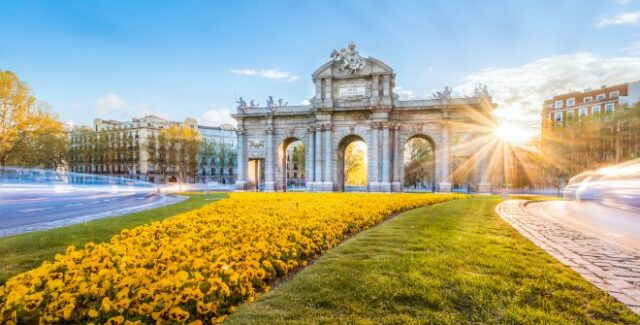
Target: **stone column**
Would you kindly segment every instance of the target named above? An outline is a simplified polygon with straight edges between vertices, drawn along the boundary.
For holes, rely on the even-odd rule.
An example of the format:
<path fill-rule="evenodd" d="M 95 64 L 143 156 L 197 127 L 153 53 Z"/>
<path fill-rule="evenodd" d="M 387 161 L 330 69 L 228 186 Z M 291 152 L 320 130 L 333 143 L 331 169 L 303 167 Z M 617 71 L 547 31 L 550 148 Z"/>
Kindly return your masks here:
<path fill-rule="evenodd" d="M 376 75 L 372 77 L 371 88 L 371 98 L 370 105 L 373 106 L 377 105 L 379 101 L 379 76 Z"/>
<path fill-rule="evenodd" d="M 322 178 L 322 171 L 323 173 L 322 164 L 322 138 L 321 125 L 317 125 L 315 135 L 315 144 L 314 142 L 315 152 L 314 156 L 315 162 L 315 177 L 314 186 L 313 191 L 317 191 L 321 190 Z"/>
<path fill-rule="evenodd" d="M 393 128 L 393 138 L 394 136 L 393 145 L 393 163 L 392 168 L 393 172 L 392 185 L 391 183 L 392 192 L 402 192 L 403 188 L 402 170 L 403 166 L 403 157 L 401 157 L 401 144 L 399 143 L 400 139 L 400 126 L 396 124 Z"/>
<path fill-rule="evenodd" d="M 242 191 L 246 190 L 246 186 L 247 182 L 246 178 L 247 160 L 245 153 L 246 153 L 245 142 L 245 133 L 243 129 L 239 129 L 236 131 L 237 135 L 237 146 L 238 150 L 237 153 L 237 179 L 235 183 L 235 187 L 237 191 Z"/>
<path fill-rule="evenodd" d="M 387 98 L 388 97 L 390 96 L 390 79 L 389 75 L 384 75 L 383 78 L 383 97 Z"/>
<path fill-rule="evenodd" d="M 382 157 L 381 166 L 382 164 L 381 176 L 380 191 L 385 192 L 391 192 L 390 173 L 390 165 L 391 159 L 389 150 L 390 148 L 389 125 L 385 123 L 382 127 Z"/>
<path fill-rule="evenodd" d="M 312 191 L 315 183 L 315 147 L 315 135 L 316 129 L 313 127 L 309 127 L 307 135 L 307 143 L 305 146 L 305 163 L 306 167 L 305 182 L 305 187 L 306 191 Z"/>
<path fill-rule="evenodd" d="M 369 168 L 370 173 L 368 174 L 369 191 L 376 192 L 380 190 L 379 171 L 380 171 L 379 162 L 379 155 L 380 151 L 379 140 L 379 123 L 371 123 L 371 147 L 369 151 L 371 153 L 369 160 L 371 166 Z"/>
<path fill-rule="evenodd" d="M 274 180 L 275 168 L 274 154 L 273 135 L 273 128 L 268 128 L 266 131 L 266 143 L 265 147 L 266 151 L 265 168 L 265 191 L 270 192 L 275 190 L 275 184 Z"/>
<path fill-rule="evenodd" d="M 332 126 L 328 123 L 324 128 L 324 168 L 323 191 L 333 191 L 333 176 L 334 174 L 332 168 L 333 167 L 332 160 L 332 154 L 333 150 L 332 143 Z"/>
<path fill-rule="evenodd" d="M 315 85 L 315 99 L 317 102 L 321 102 L 322 98 L 322 81 L 321 79 L 317 79 L 314 81 Z"/>
<path fill-rule="evenodd" d="M 332 79 L 328 78 L 329 79 L 325 79 L 325 87 L 324 92 L 325 90 L 324 98 L 325 98 L 323 107 L 324 106 L 326 107 L 330 107 L 333 106 L 332 97 Z"/>
<path fill-rule="evenodd" d="M 488 167 L 489 165 L 488 158 L 488 153 L 485 149 L 485 151 L 478 154 L 476 158 L 478 160 L 476 163 L 477 168 L 476 169 L 477 177 L 476 177 L 479 181 L 478 186 L 476 190 L 479 193 L 490 193 L 492 185 L 491 182 L 490 171 Z"/>
<path fill-rule="evenodd" d="M 440 147 L 440 157 L 441 155 L 440 164 L 440 180 L 438 184 L 438 190 L 441 192 L 451 192 L 451 187 L 450 172 L 450 150 L 449 135 L 450 131 L 449 126 L 446 122 L 442 126 L 442 133 Z"/>

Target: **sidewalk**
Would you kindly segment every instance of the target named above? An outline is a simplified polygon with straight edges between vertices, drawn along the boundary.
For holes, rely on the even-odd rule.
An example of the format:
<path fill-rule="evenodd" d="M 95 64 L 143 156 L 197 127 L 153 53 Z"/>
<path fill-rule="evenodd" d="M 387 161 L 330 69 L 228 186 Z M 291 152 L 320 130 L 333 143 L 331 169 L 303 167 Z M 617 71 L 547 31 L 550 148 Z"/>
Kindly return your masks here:
<path fill-rule="evenodd" d="M 597 287 L 607 292 L 636 313 L 640 315 L 640 252 L 635 250 L 625 250 L 602 240 L 572 229 L 551 220 L 528 213 L 525 208 L 526 200 L 510 200 L 497 205 L 496 212 L 523 235 L 567 266 L 571 268 Z"/>

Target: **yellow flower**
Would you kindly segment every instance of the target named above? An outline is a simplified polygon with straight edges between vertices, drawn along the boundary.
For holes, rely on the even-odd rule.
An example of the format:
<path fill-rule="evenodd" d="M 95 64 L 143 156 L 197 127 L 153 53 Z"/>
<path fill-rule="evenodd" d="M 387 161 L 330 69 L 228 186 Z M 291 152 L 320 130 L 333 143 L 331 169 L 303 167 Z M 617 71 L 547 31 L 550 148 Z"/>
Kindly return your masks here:
<path fill-rule="evenodd" d="M 99 312 L 98 311 L 94 309 L 90 309 L 87 314 L 90 318 L 95 318 L 99 316 Z"/>
<path fill-rule="evenodd" d="M 196 305 L 197 312 L 201 314 L 205 314 L 209 313 L 212 309 L 212 305 L 214 305 L 210 302 L 211 303 L 198 302 Z"/>
<path fill-rule="evenodd" d="M 183 322 L 189 319 L 190 315 L 188 312 L 176 306 L 176 307 L 171 308 L 169 312 L 169 317 L 173 320 L 180 322 Z"/>
<path fill-rule="evenodd" d="M 127 323 L 187 322 L 194 304 L 198 315 L 217 313 L 212 322 L 222 322 L 227 314 L 234 311 L 238 303 L 253 301 L 257 296 L 270 290 L 269 284 L 272 279 L 292 272 L 339 243 L 349 235 L 376 225 L 391 214 L 425 205 L 467 197 L 459 194 L 375 194 L 331 193 L 327 194 L 305 193 L 231 193 L 228 198 L 205 206 L 199 209 L 129 230 L 125 229 L 105 243 L 87 243 L 81 250 L 71 246 L 62 254 L 34 269 L 12 277 L 0 289 L 3 322 L 19 323 L 17 311 L 23 311 L 46 323 L 58 323 L 64 320 L 76 323 L 87 323 L 93 320 L 108 318 L 115 312 L 123 314 L 108 319 L 107 324 L 121 324 L 125 322 L 124 315 L 135 316 L 137 320 Z M 84 301 L 88 295 L 98 300 L 99 306 Z"/>
<path fill-rule="evenodd" d="M 106 313 L 110 312 L 113 306 L 113 304 L 109 298 L 110 297 L 105 297 L 102 301 L 101 306 L 101 310 L 105 312 Z"/>
<path fill-rule="evenodd" d="M 108 319 L 105 323 L 105 325 L 118 325 L 123 324 L 125 319 L 124 318 L 122 315 L 118 315 L 120 316 L 115 316 Z"/>

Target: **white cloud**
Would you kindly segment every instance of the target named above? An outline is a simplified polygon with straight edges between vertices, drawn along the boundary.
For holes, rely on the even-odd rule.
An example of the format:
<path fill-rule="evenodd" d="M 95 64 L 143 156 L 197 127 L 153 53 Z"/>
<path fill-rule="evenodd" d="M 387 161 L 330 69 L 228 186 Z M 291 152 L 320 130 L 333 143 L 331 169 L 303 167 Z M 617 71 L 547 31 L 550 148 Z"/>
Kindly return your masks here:
<path fill-rule="evenodd" d="M 467 76 L 464 83 L 455 88 L 461 93 L 471 94 L 475 86 L 479 83 L 487 85 L 494 101 L 500 106 L 496 109 L 496 115 L 503 120 L 516 122 L 521 126 L 535 131 L 539 129 L 540 114 L 544 99 L 573 90 L 580 91 L 590 87 L 596 88 L 602 85 L 612 85 L 637 80 L 640 75 L 640 60 L 636 57 L 621 57 L 603 58 L 591 53 L 575 53 L 577 54 L 560 55 L 541 59 L 516 68 L 488 69 Z"/>
<path fill-rule="evenodd" d="M 628 46 L 621 49 L 623 50 L 621 51 L 626 52 L 632 55 L 640 55 L 640 41 L 634 41 Z"/>
<path fill-rule="evenodd" d="M 231 69 L 230 72 L 236 74 L 248 76 L 255 76 L 270 79 L 278 79 L 288 81 L 296 81 L 299 77 L 289 72 L 278 70 L 280 69 L 263 69 L 259 70 L 253 69 Z"/>
<path fill-rule="evenodd" d="M 231 110 L 226 108 L 219 109 L 212 109 L 202 114 L 200 121 L 199 119 L 199 124 L 210 126 L 220 126 L 221 124 L 228 123 L 235 126 L 237 124 L 235 120 L 231 115 Z"/>
<path fill-rule="evenodd" d="M 399 86 L 394 89 L 394 93 L 397 94 L 400 98 L 401 99 L 405 100 L 409 99 L 413 99 L 416 98 L 414 91 L 406 89 L 403 89 L 403 87 Z"/>
<path fill-rule="evenodd" d="M 165 119 L 169 119 L 169 115 L 165 113 L 156 111 L 151 107 L 144 103 L 140 103 L 133 105 L 128 104 L 121 96 L 113 93 L 110 93 L 96 99 L 97 116 L 100 118 L 110 119 L 125 120 L 146 115 L 154 115 Z"/>
<path fill-rule="evenodd" d="M 310 101 L 307 99 L 303 100 L 300 102 L 300 105 L 310 105 Z"/>
<path fill-rule="evenodd" d="M 109 115 L 115 112 L 116 113 L 120 114 L 123 110 L 126 105 L 126 103 L 120 96 L 116 94 L 111 93 L 101 97 L 96 100 L 96 107 L 100 116 Z"/>
<path fill-rule="evenodd" d="M 613 17 L 607 18 L 600 18 L 596 24 L 597 27 L 603 27 L 611 25 L 632 25 L 640 23 L 640 11 L 635 12 L 627 12 L 619 14 Z"/>

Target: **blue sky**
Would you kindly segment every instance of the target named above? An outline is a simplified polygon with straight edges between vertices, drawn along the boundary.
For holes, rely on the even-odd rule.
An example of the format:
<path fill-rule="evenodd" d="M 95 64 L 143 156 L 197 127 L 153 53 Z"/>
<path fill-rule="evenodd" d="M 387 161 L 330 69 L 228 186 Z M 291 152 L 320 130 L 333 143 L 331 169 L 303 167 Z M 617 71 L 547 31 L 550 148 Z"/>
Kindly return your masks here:
<path fill-rule="evenodd" d="M 38 98 L 50 104 L 63 120 L 88 125 L 94 117 L 123 119 L 152 112 L 178 121 L 188 116 L 198 118 L 202 123 L 213 124 L 228 120 L 228 113 L 235 107 L 234 96 L 240 95 L 263 103 L 269 94 L 295 105 L 314 95 L 310 74 L 328 60 L 331 49 L 343 47 L 351 40 L 355 41 L 361 54 L 373 56 L 389 64 L 396 71 L 398 91 L 405 98 L 425 97 L 449 84 L 461 95 L 478 82 L 487 83 L 501 106 L 501 117 L 535 130 L 542 99 L 556 92 L 640 79 L 640 0 L 564 1 L 230 1 L 9 1 L 0 1 L 0 69 L 13 71 L 32 87 Z"/>

